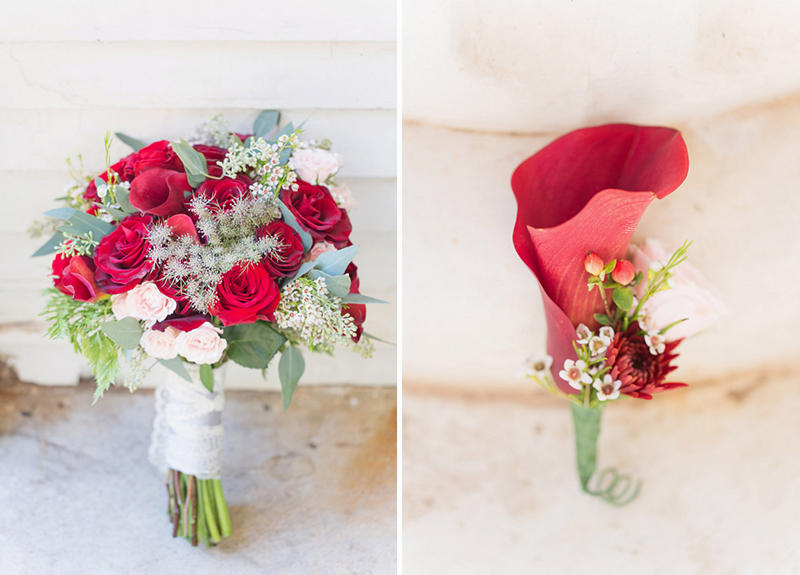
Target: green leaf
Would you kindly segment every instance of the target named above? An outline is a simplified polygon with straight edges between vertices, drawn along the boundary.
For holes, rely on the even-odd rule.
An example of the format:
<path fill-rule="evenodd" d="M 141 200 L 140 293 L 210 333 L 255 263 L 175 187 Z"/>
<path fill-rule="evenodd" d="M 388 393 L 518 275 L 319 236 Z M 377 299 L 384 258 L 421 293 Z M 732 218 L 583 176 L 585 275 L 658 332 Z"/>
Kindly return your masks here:
<path fill-rule="evenodd" d="M 602 325 L 606 325 L 608 326 L 613 325 L 609 317 L 605 314 L 594 314 L 594 319 L 599 323 Z"/>
<path fill-rule="evenodd" d="M 200 364 L 200 375 L 201 381 L 204 386 L 210 392 L 214 392 L 214 382 L 213 369 L 210 364 Z"/>
<path fill-rule="evenodd" d="M 362 294 L 348 293 L 342 300 L 342 304 L 386 304 L 390 302 L 370 297 Z"/>
<path fill-rule="evenodd" d="M 172 147 L 183 163 L 189 183 L 193 188 L 197 188 L 203 183 L 208 175 L 208 170 L 206 158 L 200 153 L 195 150 L 182 138 L 179 142 L 172 142 Z"/>
<path fill-rule="evenodd" d="M 281 136 L 286 135 L 291 135 L 295 130 L 292 122 L 287 123 L 277 134 L 274 141 L 277 141 Z"/>
<path fill-rule="evenodd" d="M 305 368 L 305 363 L 300 351 L 291 345 L 282 353 L 278 368 L 282 391 L 282 395 L 284 410 L 288 410 L 294 392 Z"/>
<path fill-rule="evenodd" d="M 62 226 L 57 229 L 78 236 L 87 236 L 90 231 L 94 240 L 98 241 L 115 229 L 112 224 L 105 222 L 98 218 L 81 211 L 76 210 L 68 219 L 69 226 Z M 61 229 L 66 227 L 67 230 Z"/>
<path fill-rule="evenodd" d="M 254 122 L 253 131 L 256 137 L 265 137 L 278 123 L 280 119 L 280 112 L 272 110 L 266 110 L 261 112 Z"/>
<path fill-rule="evenodd" d="M 115 186 L 114 193 L 115 198 L 121 209 L 126 215 L 132 215 L 140 213 L 138 209 L 134 208 L 130 203 L 129 198 L 130 191 L 121 186 Z"/>
<path fill-rule="evenodd" d="M 142 335 L 142 329 L 138 320 L 129 317 L 118 321 L 109 321 L 101 324 L 101 328 L 105 335 L 123 349 L 135 349 L 138 345 Z"/>
<path fill-rule="evenodd" d="M 257 369 L 265 369 L 274 356 L 286 342 L 286 338 L 271 327 L 269 323 L 262 321 L 258 321 L 252 324 L 229 326 L 224 329 L 223 338 L 228 342 L 227 355 L 234 362 L 245 367 Z"/>
<path fill-rule="evenodd" d="M 117 221 L 121 221 L 123 219 L 127 216 L 124 212 L 103 204 L 94 201 L 94 205 L 100 207 L 114 217 Z"/>
<path fill-rule="evenodd" d="M 74 208 L 63 207 L 61 208 L 57 208 L 46 211 L 44 215 L 55 218 L 64 220 L 68 220 L 73 214 L 80 211 Z"/>
<path fill-rule="evenodd" d="M 633 301 L 633 296 L 629 287 L 618 286 L 614 288 L 612 295 L 613 300 L 618 307 L 619 308 L 625 311 L 629 311 L 632 307 Z"/>
<path fill-rule="evenodd" d="M 327 291 L 335 297 L 343 298 L 349 294 L 351 282 L 351 278 L 347 275 L 331 276 L 319 270 L 313 270 L 308 274 L 310 278 L 315 280 L 321 277 L 324 279 Z"/>
<path fill-rule="evenodd" d="M 192 382 L 191 376 L 189 374 L 184 365 L 184 362 L 178 357 L 169 360 L 161 359 L 157 361 L 187 381 Z"/>
<path fill-rule="evenodd" d="M 312 262 L 307 262 L 303 263 L 293 277 L 289 279 L 289 283 L 290 282 L 304 275 L 308 272 L 316 267 L 316 261 Z"/>
<path fill-rule="evenodd" d="M 339 250 L 322 253 L 317 259 L 316 269 L 330 276 L 339 276 L 343 274 L 350 263 L 351 263 L 358 251 L 359 245 L 352 245 Z"/>
<path fill-rule="evenodd" d="M 370 334 L 366 332 L 362 332 L 362 337 L 366 337 L 372 340 L 384 343 L 389 345 L 396 346 L 396 344 L 392 342 L 387 341 Z"/>
<path fill-rule="evenodd" d="M 63 240 L 65 238 L 61 232 L 57 232 L 30 257 L 39 257 L 41 256 L 52 255 Z"/>
<path fill-rule="evenodd" d="M 131 137 L 119 132 L 116 132 L 115 135 L 118 139 L 133 149 L 134 152 L 138 152 L 139 150 L 147 145 L 142 141 Z"/>
<path fill-rule="evenodd" d="M 284 221 L 300 235 L 305 252 L 312 248 L 313 242 L 311 235 L 300 226 L 294 215 L 284 203 L 280 199 L 276 199 L 277 202 L 282 214 Z"/>
<path fill-rule="evenodd" d="M 607 274 L 612 272 L 616 265 L 617 261 L 618 260 L 614 259 L 610 261 L 604 266 L 603 271 Z"/>

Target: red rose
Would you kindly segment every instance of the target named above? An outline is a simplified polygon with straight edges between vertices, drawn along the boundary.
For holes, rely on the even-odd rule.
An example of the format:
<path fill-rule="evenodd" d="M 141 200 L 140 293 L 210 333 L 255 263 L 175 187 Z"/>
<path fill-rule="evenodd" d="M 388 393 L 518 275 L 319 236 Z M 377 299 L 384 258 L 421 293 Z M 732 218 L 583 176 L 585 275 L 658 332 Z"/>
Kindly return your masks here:
<path fill-rule="evenodd" d="M 201 153 L 206 159 L 208 172 L 209 176 L 220 177 L 222 174 L 222 168 L 217 165 L 217 161 L 222 162 L 226 156 L 227 150 L 218 147 L 199 144 L 192 147 L 197 151 Z"/>
<path fill-rule="evenodd" d="M 274 321 L 273 313 L 280 302 L 280 294 L 278 286 L 270 276 L 266 268 L 260 264 L 237 264 L 223 276 L 222 280 L 217 287 L 218 302 L 209 310 L 212 314 L 220 319 L 225 326 L 252 323 L 258 320 Z"/>
<path fill-rule="evenodd" d="M 89 256 L 74 256 L 68 259 L 59 253 L 54 260 L 52 266 L 55 287 L 60 291 L 78 301 L 91 303 L 96 301 L 103 295 L 95 279 L 96 265 Z"/>
<path fill-rule="evenodd" d="M 98 284 L 105 293 L 114 294 L 128 291 L 140 283 L 152 270 L 153 263 L 147 258 L 151 246 L 148 240 L 148 226 L 152 224 L 153 217 L 145 215 L 132 215 L 122 220 L 116 228 L 102 239 L 95 250 L 94 261 L 97 266 L 95 277 Z"/>
<path fill-rule="evenodd" d="M 366 318 L 366 304 L 346 304 L 342 306 L 342 315 L 350 315 L 353 319 L 357 329 L 356 333 L 352 338 L 355 343 L 358 343 L 364 331 L 363 324 Z M 357 274 L 357 266 L 351 262 L 345 270 L 345 274 L 349 275 L 351 280 L 350 289 L 350 293 L 359 293 L 360 281 Z"/>
<path fill-rule="evenodd" d="M 258 237 L 271 236 L 280 241 L 280 246 L 274 255 L 268 255 L 263 261 L 264 266 L 275 276 L 290 277 L 301 267 L 304 251 L 302 240 L 299 235 L 285 222 L 276 220 L 258 229 Z"/>
<path fill-rule="evenodd" d="M 334 244 L 337 249 L 341 249 L 351 244 L 349 239 L 352 229 L 352 224 L 346 210 L 341 210 L 341 217 L 338 223 L 329 231 L 325 237 L 325 241 Z"/>
<path fill-rule="evenodd" d="M 342 218 L 343 211 L 338 207 L 327 187 L 318 185 L 313 185 L 301 180 L 297 180 L 298 187 L 297 191 L 285 190 L 282 194 L 282 199 L 296 218 L 299 224 L 316 240 L 324 240 L 336 227 Z"/>
<path fill-rule="evenodd" d="M 172 148 L 170 142 L 165 140 L 155 142 L 139 150 L 136 155 L 136 160 L 133 167 L 134 175 L 137 176 L 145 171 L 156 168 L 162 168 L 177 171 L 184 171 L 184 167 L 181 160 Z"/>
<path fill-rule="evenodd" d="M 236 179 L 224 178 L 220 180 L 206 179 L 196 191 L 196 195 L 201 195 L 211 200 L 210 211 L 215 212 L 220 210 L 224 211 L 232 207 L 235 202 L 246 194 L 249 187 L 252 183 L 252 180 L 246 176 L 240 175 Z"/>
<path fill-rule="evenodd" d="M 158 216 L 171 216 L 185 211 L 184 202 L 185 192 L 192 190 L 185 173 L 159 168 L 153 168 L 136 176 L 131 184 L 129 200 L 133 207 L 143 212 Z"/>

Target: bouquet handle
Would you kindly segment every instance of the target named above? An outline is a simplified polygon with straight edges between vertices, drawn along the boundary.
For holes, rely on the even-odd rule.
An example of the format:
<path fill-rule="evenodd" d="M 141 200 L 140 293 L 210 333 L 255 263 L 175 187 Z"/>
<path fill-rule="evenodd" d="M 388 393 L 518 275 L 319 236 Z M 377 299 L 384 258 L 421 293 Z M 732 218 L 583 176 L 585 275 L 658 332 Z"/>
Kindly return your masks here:
<path fill-rule="evenodd" d="M 586 407 L 570 400 L 571 410 L 575 432 L 577 470 L 583 491 L 590 495 L 600 498 L 616 506 L 623 506 L 633 501 L 640 492 L 642 480 L 634 481 L 629 474 L 621 474 L 614 468 L 603 469 L 597 476 L 594 488 L 590 487 L 590 482 L 596 471 L 597 465 L 597 443 L 599 435 L 602 412 L 602 406 Z"/>

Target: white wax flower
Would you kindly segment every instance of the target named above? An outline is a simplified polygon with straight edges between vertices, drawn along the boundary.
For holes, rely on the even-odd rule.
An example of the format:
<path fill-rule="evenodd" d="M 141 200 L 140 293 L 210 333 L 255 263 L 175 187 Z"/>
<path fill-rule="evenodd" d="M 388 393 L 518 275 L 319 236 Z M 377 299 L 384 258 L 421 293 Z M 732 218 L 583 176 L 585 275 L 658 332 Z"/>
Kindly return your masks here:
<path fill-rule="evenodd" d="M 612 379 L 611 375 L 606 374 L 601 382 L 600 380 L 596 380 L 593 385 L 595 389 L 598 400 L 602 401 L 613 400 L 618 398 L 620 394 L 621 381 Z"/>
<path fill-rule="evenodd" d="M 564 369 L 559 372 L 559 376 L 563 379 L 568 382 L 570 386 L 578 390 L 582 389 L 582 384 L 588 384 L 592 383 L 592 378 L 587 372 L 587 364 L 582 360 L 575 361 L 571 360 L 565 360 L 564 365 Z"/>

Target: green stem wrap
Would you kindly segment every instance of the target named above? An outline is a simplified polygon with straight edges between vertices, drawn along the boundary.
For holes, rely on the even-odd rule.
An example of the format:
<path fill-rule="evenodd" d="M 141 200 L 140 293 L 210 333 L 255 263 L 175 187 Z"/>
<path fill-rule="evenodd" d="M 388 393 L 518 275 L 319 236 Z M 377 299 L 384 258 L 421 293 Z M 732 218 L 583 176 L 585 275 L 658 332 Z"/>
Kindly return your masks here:
<path fill-rule="evenodd" d="M 602 412 L 602 406 L 586 407 L 570 400 L 570 404 L 575 430 L 576 454 L 578 473 L 583 490 L 588 493 L 594 494 L 587 486 L 596 469 L 597 463 L 597 443 L 600 431 L 600 424 Z"/>

